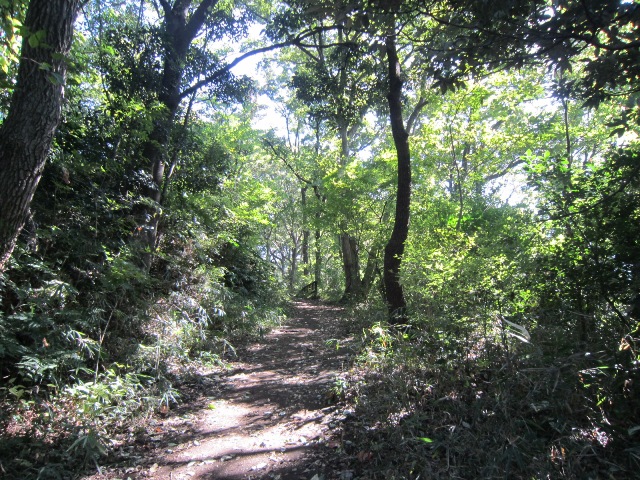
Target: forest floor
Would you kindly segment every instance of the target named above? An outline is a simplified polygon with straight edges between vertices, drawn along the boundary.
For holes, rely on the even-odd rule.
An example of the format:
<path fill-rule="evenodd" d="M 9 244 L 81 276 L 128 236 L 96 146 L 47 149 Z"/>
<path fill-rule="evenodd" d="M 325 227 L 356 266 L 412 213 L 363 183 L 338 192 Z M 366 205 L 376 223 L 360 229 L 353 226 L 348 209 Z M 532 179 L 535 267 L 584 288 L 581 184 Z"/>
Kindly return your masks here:
<path fill-rule="evenodd" d="M 301 301 L 295 303 L 286 324 L 274 329 L 259 341 L 236 347 L 237 357 L 221 370 L 199 372 L 179 387 L 183 399 L 180 406 L 152 419 L 136 432 L 135 442 L 123 442 L 109 464 L 84 480 L 152 478 L 162 480 L 211 479 L 349 480 L 353 475 L 341 458 L 342 444 L 342 424 L 354 413 L 336 402 L 341 373 L 349 368 L 351 362 L 341 308 L 315 302 Z"/>

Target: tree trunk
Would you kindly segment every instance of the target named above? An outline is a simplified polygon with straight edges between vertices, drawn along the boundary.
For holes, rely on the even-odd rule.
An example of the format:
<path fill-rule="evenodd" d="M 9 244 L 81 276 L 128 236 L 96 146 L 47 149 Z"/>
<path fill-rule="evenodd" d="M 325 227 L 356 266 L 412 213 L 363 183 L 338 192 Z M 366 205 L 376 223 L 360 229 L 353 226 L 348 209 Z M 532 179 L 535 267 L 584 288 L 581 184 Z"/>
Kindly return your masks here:
<path fill-rule="evenodd" d="M 217 0 L 202 0 L 189 19 L 187 17 L 192 1 L 177 1 L 173 8 L 165 7 L 164 24 L 164 56 L 162 80 L 157 95 L 160 102 L 166 109 L 156 121 L 143 150 L 143 154 L 149 164 L 151 176 L 149 185 L 144 192 L 150 203 L 144 207 L 141 236 L 143 250 L 142 259 L 143 267 L 149 272 L 158 239 L 158 226 L 161 214 L 162 188 L 168 148 L 178 109 L 182 98 L 180 87 L 187 59 L 188 52 L 191 44 L 206 21 L 208 8 L 215 4 Z"/>
<path fill-rule="evenodd" d="M 166 39 L 164 67 L 158 98 L 166 109 L 156 121 L 143 150 L 143 154 L 149 163 L 151 176 L 150 181 L 143 194 L 152 202 L 144 206 L 142 237 L 142 246 L 144 250 L 142 257 L 143 266 L 148 272 L 151 267 L 152 257 L 158 238 L 158 226 L 161 214 L 162 190 L 166 160 L 166 156 L 175 118 L 180 102 L 180 93 L 179 89 L 188 47 L 184 49 L 183 42 L 179 38 L 184 35 L 183 29 L 186 24 L 186 16 L 177 14 L 165 15 L 166 27 Z"/>
<path fill-rule="evenodd" d="M 340 236 L 341 249 L 343 264 L 343 269 L 345 277 L 345 288 L 342 301 L 349 301 L 358 298 L 361 293 L 361 283 L 359 257 L 356 239 L 343 232 Z"/>
<path fill-rule="evenodd" d="M 316 229 L 315 234 L 315 251 L 314 274 L 314 280 L 316 284 L 316 289 L 319 293 L 321 286 L 321 282 L 322 260 L 322 254 L 320 246 L 320 242 L 321 234 L 320 230 Z M 316 293 L 316 298 L 318 295 Z"/>
<path fill-rule="evenodd" d="M 322 256 L 320 241 L 322 234 L 321 230 L 316 227 L 315 234 L 315 243 L 314 280 L 316 284 L 316 289 L 319 293 L 321 286 Z M 326 199 L 320 192 L 319 186 L 315 185 L 313 187 L 315 197 L 320 205 L 324 203 Z M 316 225 L 320 225 L 321 213 L 320 209 L 319 207 L 315 214 L 316 221 Z M 316 155 L 319 151 L 319 139 L 316 148 Z M 319 297 L 318 293 L 315 297 Z"/>
<path fill-rule="evenodd" d="M 406 240 L 408 235 L 410 207 L 411 179 L 410 150 L 408 140 L 408 134 L 404 126 L 402 115 L 402 81 L 400 75 L 400 65 L 397 53 L 394 35 L 389 35 L 386 39 L 386 47 L 388 59 L 389 90 L 388 97 L 390 112 L 390 120 L 393 138 L 397 154 L 398 166 L 398 181 L 394 227 L 390 238 L 385 248 L 383 277 L 384 281 L 386 300 L 390 316 L 391 323 L 399 323 L 405 320 L 406 303 L 402 286 L 400 282 L 399 273 Z"/>
<path fill-rule="evenodd" d="M 31 0 L 25 20 L 24 30 L 32 33 L 23 39 L 17 82 L 11 101 L 9 112 L 0 129 L 0 272 L 4 269 L 16 244 L 16 240 L 28 216 L 30 205 L 49 153 L 55 132 L 60 120 L 63 91 L 67 68 L 65 58 L 69 52 L 73 36 L 73 25 L 81 2 L 77 0 Z M 39 39 L 36 32 L 44 32 L 46 37 Z"/>
<path fill-rule="evenodd" d="M 305 278 L 309 276 L 309 265 L 310 261 L 309 256 L 309 246 L 310 232 L 307 225 L 307 197 L 306 195 L 308 186 L 301 187 L 301 193 L 303 224 L 302 256 L 303 266 L 303 274 Z"/>
<path fill-rule="evenodd" d="M 289 280 L 289 288 L 290 292 L 294 292 L 297 276 L 297 270 L 298 248 L 298 244 L 293 244 L 291 251 L 290 263 Z"/>
<path fill-rule="evenodd" d="M 359 253 L 357 247 L 357 240 L 345 232 L 340 235 L 340 242 L 341 254 L 343 262 L 343 269 L 345 281 L 345 289 L 341 301 L 346 302 L 358 298 L 361 293 L 361 281 L 359 259 Z M 349 155 L 349 142 L 348 125 L 345 120 L 339 129 L 341 144 L 341 154 L 340 159 L 342 168 L 346 166 Z M 342 228 L 347 227 L 343 223 Z"/>
<path fill-rule="evenodd" d="M 379 256 L 381 248 L 377 247 L 373 247 L 368 253 L 367 262 L 362 280 L 361 289 L 361 294 L 362 298 L 367 298 L 368 295 L 375 280 L 376 276 L 379 272 Z"/>

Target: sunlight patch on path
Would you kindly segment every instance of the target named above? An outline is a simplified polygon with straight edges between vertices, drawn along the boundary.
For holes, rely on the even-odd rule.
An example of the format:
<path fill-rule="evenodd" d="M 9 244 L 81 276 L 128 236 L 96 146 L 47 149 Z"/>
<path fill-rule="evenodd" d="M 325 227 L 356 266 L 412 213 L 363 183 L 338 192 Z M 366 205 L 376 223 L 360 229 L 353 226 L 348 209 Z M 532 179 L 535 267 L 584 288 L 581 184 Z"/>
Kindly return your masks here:
<path fill-rule="evenodd" d="M 283 480 L 311 478 L 324 467 L 317 455 L 318 447 L 330 443 L 333 431 L 342 413 L 337 406 L 328 404 L 328 394 L 336 377 L 347 362 L 346 357 L 326 344 L 332 326 L 336 325 L 337 309 L 305 303 L 296 303 L 297 315 L 286 325 L 272 331 L 259 343 L 248 345 L 239 353 L 239 361 L 233 363 L 231 370 L 213 375 L 206 375 L 204 384 L 213 386 L 201 401 L 201 407 L 193 410 L 186 422 L 185 416 L 168 418 L 161 422 L 163 427 L 183 425 L 182 432 L 161 455 L 156 455 L 155 463 L 138 478 L 153 478 L 159 480 L 209 479 L 246 480 L 268 479 Z"/>

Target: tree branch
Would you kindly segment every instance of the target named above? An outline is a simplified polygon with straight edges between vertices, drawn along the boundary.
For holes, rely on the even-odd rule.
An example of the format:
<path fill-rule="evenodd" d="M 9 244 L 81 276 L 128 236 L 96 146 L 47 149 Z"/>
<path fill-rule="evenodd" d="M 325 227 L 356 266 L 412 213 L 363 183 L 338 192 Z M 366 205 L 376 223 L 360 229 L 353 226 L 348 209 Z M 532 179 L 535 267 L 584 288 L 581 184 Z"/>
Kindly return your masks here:
<path fill-rule="evenodd" d="M 314 61 L 319 63 L 321 61 L 320 57 L 316 57 L 305 45 L 297 45 L 300 50 L 301 51 L 308 56 Z"/>
<path fill-rule="evenodd" d="M 167 15 L 171 13 L 172 9 L 171 5 L 169 4 L 167 0 L 159 0 L 160 3 L 162 7 L 165 12 L 165 15 Z M 156 3 L 154 0 L 154 4 Z"/>
<path fill-rule="evenodd" d="M 525 160 L 521 159 L 518 159 L 511 162 L 503 169 L 499 172 L 489 175 L 484 178 L 484 183 L 500 178 L 505 175 L 511 170 L 517 166 L 525 163 Z"/>
<path fill-rule="evenodd" d="M 178 11 L 182 10 L 186 13 L 191 5 L 193 0 L 175 0 L 175 2 L 171 10 Z"/>
<path fill-rule="evenodd" d="M 415 106 L 408 119 L 406 128 L 407 132 L 412 133 L 414 124 L 416 121 L 422 109 L 426 106 L 428 102 L 425 98 L 421 96 L 418 102 Z"/>
<path fill-rule="evenodd" d="M 282 160 L 285 165 L 298 180 L 305 184 L 310 185 L 315 188 L 315 187 L 311 181 L 305 178 L 300 174 L 294 168 L 288 161 L 285 156 L 281 155 L 270 141 L 265 139 L 265 143 L 272 151 L 275 156 L 281 160 Z"/>
<path fill-rule="evenodd" d="M 337 27 L 321 27 L 309 31 L 287 40 L 267 46 L 258 48 L 247 52 L 237 57 L 228 64 L 214 72 L 210 75 L 188 87 L 180 94 L 181 100 L 194 92 L 218 79 L 230 71 L 234 67 L 246 59 L 260 53 L 264 53 L 289 46 L 299 46 L 303 40 L 321 31 L 326 31 L 335 29 Z"/>
<path fill-rule="evenodd" d="M 249 51 L 241 55 L 226 65 L 205 78 L 186 88 L 180 95 L 181 99 L 186 97 L 203 87 L 213 82 L 227 73 L 234 67 L 248 58 L 257 54 L 264 53 L 284 47 L 293 45 L 292 40 L 283 42 Z"/>
<path fill-rule="evenodd" d="M 209 9 L 217 4 L 219 0 L 203 0 L 199 5 L 195 11 L 191 16 L 185 28 L 185 33 L 191 41 L 193 40 L 198 33 L 204 23 L 205 23 Z"/>

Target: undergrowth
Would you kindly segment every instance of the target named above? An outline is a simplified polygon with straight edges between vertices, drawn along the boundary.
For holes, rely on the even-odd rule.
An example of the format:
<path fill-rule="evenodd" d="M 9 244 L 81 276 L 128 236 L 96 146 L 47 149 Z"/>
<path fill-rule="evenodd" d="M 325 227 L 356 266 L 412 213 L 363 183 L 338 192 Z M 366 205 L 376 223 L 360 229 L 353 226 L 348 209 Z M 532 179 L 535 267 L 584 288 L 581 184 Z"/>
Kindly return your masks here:
<path fill-rule="evenodd" d="M 358 363 L 341 385 L 342 395 L 356 412 L 346 424 L 346 453 L 351 456 L 354 470 L 364 478 L 382 479 L 571 478 L 633 478 L 640 465 L 640 427 L 637 422 L 640 404 L 638 393 L 638 331 L 632 332 L 615 345 L 597 345 L 562 355 L 546 350 L 546 343 L 557 343 L 558 332 L 542 328 L 531 329 L 530 338 L 528 330 L 506 329 L 498 318 L 463 332 L 454 332 L 456 324 L 419 318 L 410 328 L 387 327 L 383 322 L 375 322 L 376 310 L 355 312 L 360 319 L 374 317 L 374 324 L 362 330 L 362 348 Z M 573 341 L 565 331 L 566 342 Z M 551 335 L 555 342 L 547 342 Z"/>
<path fill-rule="evenodd" d="M 235 356 L 235 342 L 241 338 L 258 336 L 279 323 L 285 316 L 284 295 L 273 282 L 252 279 L 262 287 L 249 289 L 229 281 L 226 266 L 211 263 L 192 268 L 202 250 L 185 241 L 180 254 L 164 256 L 150 275 L 143 274 L 126 251 L 105 254 L 101 263 L 94 266 L 90 283 L 78 283 L 59 265 L 50 265 L 25 251 L 16 252 L 10 268 L 0 279 L 2 306 L 0 313 L 0 469 L 4 478 L 41 479 L 72 478 L 89 469 L 99 469 L 111 451 L 136 440 L 132 432 L 151 415 L 163 414 L 181 402 L 181 388 L 192 374 L 226 366 L 227 361 Z"/>

